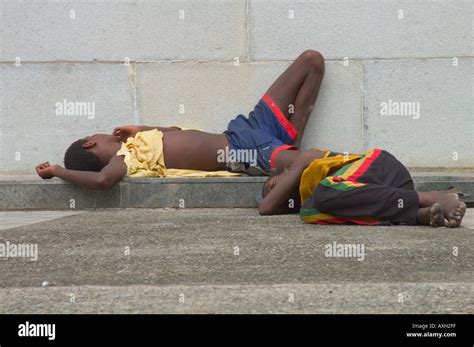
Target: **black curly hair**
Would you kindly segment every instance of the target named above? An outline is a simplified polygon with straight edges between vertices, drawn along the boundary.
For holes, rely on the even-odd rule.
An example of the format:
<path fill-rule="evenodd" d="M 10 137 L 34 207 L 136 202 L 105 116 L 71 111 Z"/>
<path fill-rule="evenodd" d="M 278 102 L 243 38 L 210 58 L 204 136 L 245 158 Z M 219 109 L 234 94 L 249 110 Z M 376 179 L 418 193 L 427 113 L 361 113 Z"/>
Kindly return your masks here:
<path fill-rule="evenodd" d="M 98 156 L 82 147 L 82 146 L 86 140 L 84 139 L 80 139 L 71 144 L 67 150 L 64 157 L 64 164 L 66 169 L 76 170 L 83 171 L 92 171 L 99 172 L 105 166 L 102 162 Z"/>

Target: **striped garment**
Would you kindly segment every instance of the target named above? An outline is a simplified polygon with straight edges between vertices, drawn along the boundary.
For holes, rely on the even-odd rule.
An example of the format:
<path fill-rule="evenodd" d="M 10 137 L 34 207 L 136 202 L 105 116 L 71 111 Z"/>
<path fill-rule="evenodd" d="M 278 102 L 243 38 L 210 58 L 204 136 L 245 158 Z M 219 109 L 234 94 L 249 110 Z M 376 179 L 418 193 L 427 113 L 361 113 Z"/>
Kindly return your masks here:
<path fill-rule="evenodd" d="M 300 216 L 305 222 L 315 224 L 353 224 L 366 225 L 397 224 L 401 223 L 416 224 L 416 213 L 418 209 L 418 199 L 410 176 L 405 167 L 388 152 L 378 149 L 368 150 L 364 155 L 356 155 L 344 156 L 340 155 L 332 156 L 328 153 L 322 160 L 314 160 L 302 174 L 300 185 L 300 194 L 302 203 L 300 211 Z M 330 158 L 330 163 L 326 161 Z"/>

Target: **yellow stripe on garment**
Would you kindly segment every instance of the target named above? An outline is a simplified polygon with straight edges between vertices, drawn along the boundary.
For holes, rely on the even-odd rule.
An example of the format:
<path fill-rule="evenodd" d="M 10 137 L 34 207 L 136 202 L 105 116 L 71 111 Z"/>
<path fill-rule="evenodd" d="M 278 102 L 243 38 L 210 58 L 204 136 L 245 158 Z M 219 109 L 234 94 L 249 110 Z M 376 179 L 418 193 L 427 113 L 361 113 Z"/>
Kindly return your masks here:
<path fill-rule="evenodd" d="M 327 153 L 323 159 L 315 159 L 304 171 L 301 177 L 300 184 L 300 192 L 301 202 L 303 202 L 307 199 L 312 196 L 314 188 L 324 179 L 328 176 L 329 172 L 333 170 L 337 170 L 350 163 L 359 160 L 361 156 L 352 154 L 347 156 L 339 155 L 329 157 Z"/>
<path fill-rule="evenodd" d="M 330 220 L 338 217 L 335 216 L 330 214 L 320 213 L 318 213 L 318 214 L 306 216 L 302 217 L 302 220 L 307 223 L 314 223 L 320 221 Z"/>
<path fill-rule="evenodd" d="M 346 224 L 351 223 L 361 225 L 374 225 L 382 223 L 380 220 L 374 217 L 368 216 L 353 217 L 351 218 L 339 217 L 331 214 L 321 213 L 320 212 L 312 215 L 301 216 L 301 218 L 305 223 L 315 224 L 319 222 L 326 222 L 332 224 L 337 224 L 341 223 Z"/>
<path fill-rule="evenodd" d="M 374 150 L 370 150 L 364 154 L 364 157 L 357 161 L 352 164 L 343 174 L 338 176 L 344 179 L 348 178 L 349 177 L 353 174 L 359 169 L 366 159 L 368 159 L 374 152 Z"/>
<path fill-rule="evenodd" d="M 354 181 L 336 181 L 335 182 L 334 177 L 329 176 L 331 177 L 326 177 L 325 181 L 326 180 L 329 181 L 330 184 L 335 184 L 333 185 L 339 184 L 343 184 L 348 187 L 353 188 L 364 186 L 367 184 L 352 182 Z"/>

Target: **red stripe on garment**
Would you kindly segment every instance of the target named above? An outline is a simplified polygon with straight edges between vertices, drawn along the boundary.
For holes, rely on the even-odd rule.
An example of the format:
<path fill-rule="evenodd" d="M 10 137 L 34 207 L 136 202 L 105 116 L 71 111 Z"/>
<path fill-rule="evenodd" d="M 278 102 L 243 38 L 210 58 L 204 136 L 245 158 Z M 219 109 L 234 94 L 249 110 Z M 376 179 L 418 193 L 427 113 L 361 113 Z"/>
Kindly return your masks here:
<path fill-rule="evenodd" d="M 276 158 L 280 152 L 281 152 L 284 150 L 297 150 L 297 148 L 293 146 L 289 145 L 281 145 L 283 146 L 276 147 L 273 151 L 271 155 L 270 162 L 270 166 L 273 170 L 276 166 Z"/>
<path fill-rule="evenodd" d="M 360 167 L 350 176 L 345 180 L 355 181 L 366 172 L 374 161 L 378 158 L 382 151 L 379 149 L 375 149 L 373 154 L 369 157 L 364 159 L 364 161 Z"/>
<path fill-rule="evenodd" d="M 297 131 L 291 123 L 284 115 L 283 113 L 278 106 L 273 100 L 267 92 L 262 98 L 263 101 L 269 106 L 273 113 L 277 118 L 279 122 L 287 132 L 289 136 L 294 140 L 297 136 L 298 132 Z"/>
<path fill-rule="evenodd" d="M 380 221 L 373 221 L 371 222 L 353 218 L 335 217 L 333 218 L 318 220 L 312 223 L 313 224 L 321 224 L 325 225 L 330 224 L 347 224 L 351 222 L 358 225 L 375 225 L 380 224 Z"/>
<path fill-rule="evenodd" d="M 349 220 L 345 218 L 341 218 L 336 217 L 332 218 L 324 219 L 314 221 L 312 224 L 347 224 Z"/>
<path fill-rule="evenodd" d="M 382 223 L 379 221 L 365 221 L 358 219 L 348 219 L 352 222 L 359 225 L 374 225 Z"/>

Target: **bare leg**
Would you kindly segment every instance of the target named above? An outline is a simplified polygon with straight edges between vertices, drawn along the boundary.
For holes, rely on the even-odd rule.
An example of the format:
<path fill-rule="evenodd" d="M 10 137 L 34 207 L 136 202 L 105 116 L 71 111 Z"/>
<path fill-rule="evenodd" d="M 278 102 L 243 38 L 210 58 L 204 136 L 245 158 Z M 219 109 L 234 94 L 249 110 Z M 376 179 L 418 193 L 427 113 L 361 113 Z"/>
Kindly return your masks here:
<path fill-rule="evenodd" d="M 301 143 L 302 137 L 308 120 L 316 101 L 324 74 L 324 58 L 320 53 L 312 50 L 307 50 L 300 55 L 293 63 L 271 86 L 267 92 L 270 96 L 277 104 L 287 119 L 289 119 L 298 132 L 298 135 L 292 144 L 298 148 Z"/>

